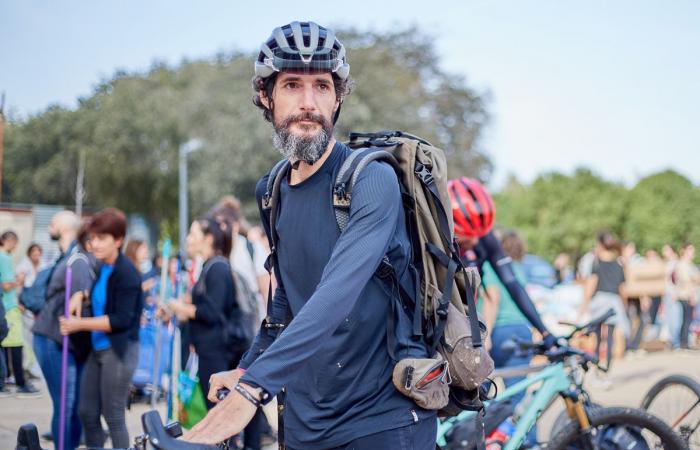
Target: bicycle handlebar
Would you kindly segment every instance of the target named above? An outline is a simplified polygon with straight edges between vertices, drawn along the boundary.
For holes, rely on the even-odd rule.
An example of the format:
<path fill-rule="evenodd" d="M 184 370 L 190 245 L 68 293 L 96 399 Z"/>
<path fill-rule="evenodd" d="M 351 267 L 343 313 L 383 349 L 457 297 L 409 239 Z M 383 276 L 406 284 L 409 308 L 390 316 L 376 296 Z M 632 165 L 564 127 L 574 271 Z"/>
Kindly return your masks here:
<path fill-rule="evenodd" d="M 613 309 L 609 309 L 606 313 L 583 325 L 575 326 L 574 330 L 566 337 L 562 338 L 567 341 L 567 345 L 563 346 L 559 345 L 553 348 L 547 348 L 543 342 L 537 342 L 535 343 L 521 340 L 514 336 L 508 340 L 501 346 L 501 350 L 508 351 L 534 352 L 536 354 L 542 355 L 552 362 L 558 362 L 573 356 L 577 356 L 582 358 L 581 364 L 585 366 L 588 363 L 593 363 L 601 369 L 605 370 L 598 365 L 599 360 L 596 356 L 587 352 L 571 347 L 568 343 L 574 336 L 580 333 L 589 334 L 597 327 L 616 314 Z"/>
<path fill-rule="evenodd" d="M 175 439 L 167 433 L 163 424 L 159 413 L 155 410 L 146 412 L 142 416 L 142 423 L 144 431 L 148 437 L 148 439 L 155 449 L 160 450 L 220 450 L 217 445 L 194 443 L 190 443 Z"/>

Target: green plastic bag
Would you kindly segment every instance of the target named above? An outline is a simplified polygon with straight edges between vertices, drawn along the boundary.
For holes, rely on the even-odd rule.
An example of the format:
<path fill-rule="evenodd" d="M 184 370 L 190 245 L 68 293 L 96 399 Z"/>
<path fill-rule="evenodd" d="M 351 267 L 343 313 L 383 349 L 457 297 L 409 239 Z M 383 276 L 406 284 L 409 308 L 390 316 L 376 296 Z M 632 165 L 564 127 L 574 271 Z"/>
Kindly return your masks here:
<path fill-rule="evenodd" d="M 199 380 L 196 374 L 198 370 L 198 358 L 196 353 L 190 353 L 185 371 L 180 372 L 178 378 L 178 389 L 179 405 L 178 420 L 184 428 L 191 428 L 194 426 L 206 416 L 208 410 Z"/>

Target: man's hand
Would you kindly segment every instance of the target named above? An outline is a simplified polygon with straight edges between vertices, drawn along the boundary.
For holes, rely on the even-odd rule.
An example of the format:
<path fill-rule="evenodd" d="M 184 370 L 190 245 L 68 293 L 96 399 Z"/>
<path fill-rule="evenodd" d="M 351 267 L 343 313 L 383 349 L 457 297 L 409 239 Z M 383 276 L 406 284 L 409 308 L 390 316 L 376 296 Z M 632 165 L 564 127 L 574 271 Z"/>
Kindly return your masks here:
<path fill-rule="evenodd" d="M 242 369 L 233 369 L 235 370 L 219 372 L 211 375 L 209 382 L 210 384 L 210 388 L 207 396 L 208 400 L 214 403 L 218 403 L 219 401 L 216 395 L 219 389 L 226 388 L 233 393 L 235 386 L 245 371 Z"/>
<path fill-rule="evenodd" d="M 182 437 L 183 441 L 211 444 L 217 444 L 241 432 L 254 416 L 257 408 L 234 389 L 230 394 L 210 411 L 205 418 L 201 421 L 186 434 Z M 252 394 L 259 397 L 259 390 L 247 385 L 241 384 Z"/>

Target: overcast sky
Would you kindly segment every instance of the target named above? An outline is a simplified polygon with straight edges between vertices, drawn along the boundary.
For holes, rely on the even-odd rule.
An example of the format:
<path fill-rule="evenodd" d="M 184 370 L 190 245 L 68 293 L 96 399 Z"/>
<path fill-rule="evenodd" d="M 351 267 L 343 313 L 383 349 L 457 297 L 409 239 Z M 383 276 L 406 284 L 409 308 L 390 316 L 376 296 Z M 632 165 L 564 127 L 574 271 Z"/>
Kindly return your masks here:
<path fill-rule="evenodd" d="M 631 185 L 644 175 L 671 167 L 700 185 L 700 2 L 690 0 L 658 1 L 474 1 L 444 2 L 359 0 L 323 3 L 318 1 L 273 2 L 209 1 L 76 1 L 0 0 L 0 91 L 6 91 L 8 108 L 16 115 L 36 114 L 54 102 L 74 108 L 77 97 L 89 95 L 97 82 L 112 75 L 116 69 L 147 70 L 154 59 L 176 64 L 184 58 L 210 57 L 220 50 L 255 50 L 274 27 L 295 20 L 314 20 L 326 26 L 352 25 L 359 28 L 379 30 L 416 24 L 434 37 L 445 70 L 465 75 L 471 87 L 490 94 L 489 108 L 494 118 L 481 143 L 496 164 L 491 186 L 497 189 L 511 172 L 525 182 L 548 170 L 570 172 L 576 167 L 586 165 L 607 178 Z"/>

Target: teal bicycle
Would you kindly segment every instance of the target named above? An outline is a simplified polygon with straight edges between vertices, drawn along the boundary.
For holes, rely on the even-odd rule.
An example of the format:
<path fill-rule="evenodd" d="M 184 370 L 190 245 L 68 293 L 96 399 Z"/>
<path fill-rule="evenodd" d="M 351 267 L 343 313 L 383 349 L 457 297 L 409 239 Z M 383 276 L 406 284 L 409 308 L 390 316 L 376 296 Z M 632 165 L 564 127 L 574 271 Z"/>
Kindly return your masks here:
<path fill-rule="evenodd" d="M 554 349 L 545 349 L 539 343 L 513 342 L 513 350 L 542 355 L 548 359 L 548 364 L 505 369 L 497 374 L 505 378 L 528 373 L 532 375 L 504 390 L 495 400 L 486 402 L 486 414 L 483 419 L 485 435 L 489 434 L 506 418 L 512 414 L 512 408 L 506 407 L 515 395 L 525 392 L 533 385 L 540 384 L 534 393 L 528 394 L 522 400 L 526 406 L 519 417 L 515 417 L 515 430 L 506 442 L 498 443 L 503 450 L 524 448 L 526 436 L 543 412 L 559 397 L 563 400 L 569 420 L 546 444 L 546 449 L 603 449 L 636 450 L 655 449 L 680 450 L 688 448 L 684 442 L 669 426 L 647 412 L 638 409 L 619 407 L 605 408 L 591 404 L 588 394 L 582 386 L 585 374 L 590 367 L 600 367 L 594 355 L 569 346 L 568 341 L 577 334 L 589 334 L 610 316 L 606 315 L 586 325 L 578 327 L 566 338 L 567 344 Z M 444 450 L 470 450 L 476 448 L 476 437 L 483 434 L 475 432 L 476 412 L 464 411 L 458 416 L 442 420 L 439 424 L 437 444 Z M 500 417 L 489 420 L 492 414 Z"/>

